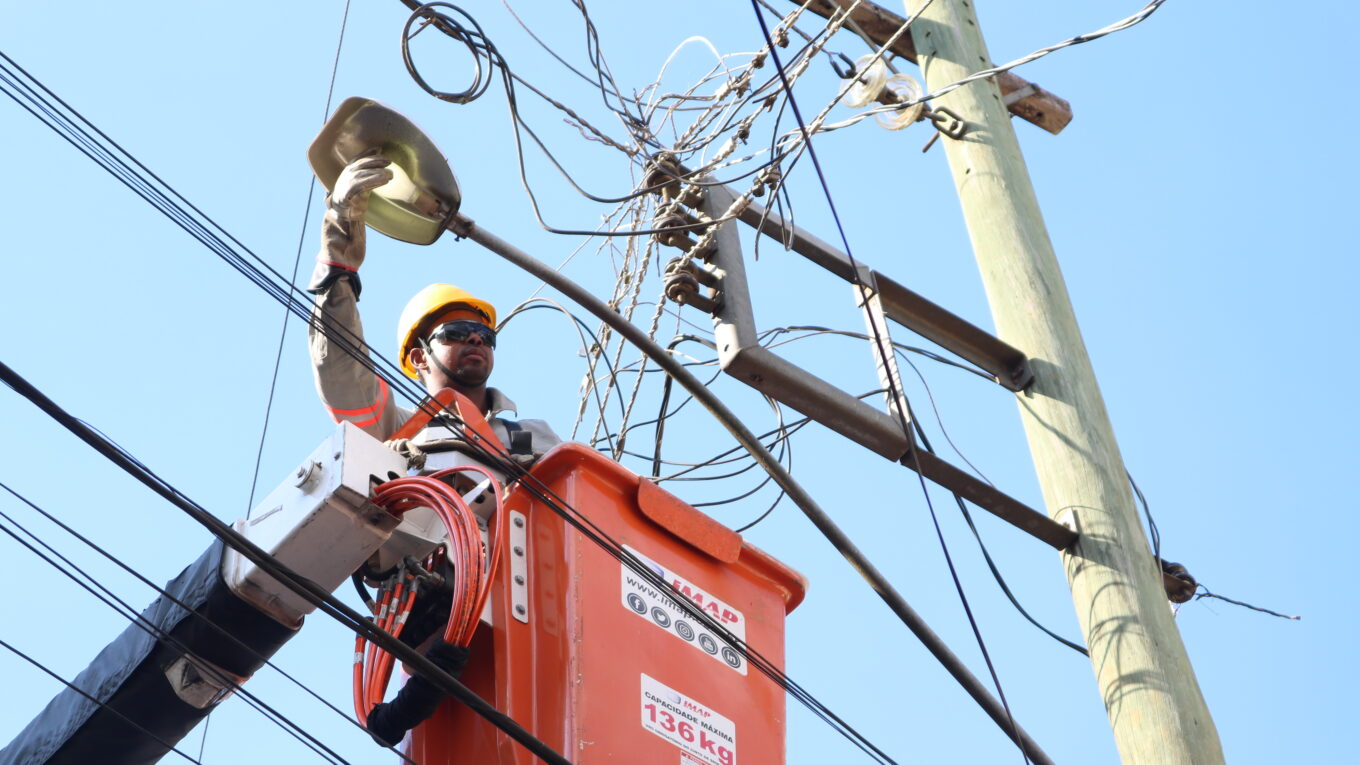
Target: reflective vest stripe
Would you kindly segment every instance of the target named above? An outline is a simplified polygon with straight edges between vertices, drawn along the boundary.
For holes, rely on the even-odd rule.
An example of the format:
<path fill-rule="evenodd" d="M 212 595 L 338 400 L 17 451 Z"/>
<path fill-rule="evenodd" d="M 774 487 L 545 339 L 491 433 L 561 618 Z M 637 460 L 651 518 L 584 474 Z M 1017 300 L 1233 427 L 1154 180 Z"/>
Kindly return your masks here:
<path fill-rule="evenodd" d="M 358 409 L 348 409 L 328 408 L 336 422 L 340 422 L 342 418 L 349 419 L 355 425 L 359 427 L 366 427 L 379 421 L 384 413 L 389 396 L 389 389 L 385 381 L 381 378 L 377 378 L 379 386 L 379 391 L 374 403 L 370 406 Z M 354 419 L 367 416 L 372 416 L 360 421 Z"/>

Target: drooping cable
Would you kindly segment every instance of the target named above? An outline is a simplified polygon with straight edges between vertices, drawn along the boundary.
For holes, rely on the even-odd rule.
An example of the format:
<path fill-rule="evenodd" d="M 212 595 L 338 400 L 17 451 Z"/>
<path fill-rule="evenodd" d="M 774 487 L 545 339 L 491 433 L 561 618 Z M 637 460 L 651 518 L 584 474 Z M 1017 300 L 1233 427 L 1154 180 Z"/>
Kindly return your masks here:
<path fill-rule="evenodd" d="M 276 388 L 287 334 L 289 311 L 284 309 L 280 334 L 263 421 L 259 445 L 254 466 L 247 509 L 247 520 L 253 510 L 255 492 L 257 487 L 262 458 L 270 421 Z M 323 122 L 329 116 L 347 24 L 351 0 L 346 0 L 343 11 L 339 34 L 323 114 Z M 316 187 L 316 178 L 309 178 L 307 195 L 302 222 L 290 283 L 296 282 L 306 236 L 310 225 L 310 215 Z M 205 720 L 205 740 L 207 724 Z"/>
<path fill-rule="evenodd" d="M 201 765 L 201 762 L 160 738 L 110 705 L 98 699 L 64 678 L 53 670 L 21 650 L 0 638 L 0 647 L 4 648 L 92 702 L 122 719 L 130 726 L 137 729 L 166 748 L 168 752 L 173 752 L 187 761 Z"/>
<path fill-rule="evenodd" d="M 1131 474 L 1126 470 L 1126 477 L 1143 510 L 1148 526 L 1148 534 L 1152 544 L 1154 565 L 1158 566 L 1158 576 L 1161 572 L 1161 539 L 1159 530 L 1152 516 L 1148 502 L 1142 491 L 1134 480 Z"/>
<path fill-rule="evenodd" d="M 0 360 L 0 380 L 31 402 L 80 439 L 170 503 L 182 510 L 211 533 L 286 587 L 341 624 L 376 643 L 428 679 L 445 694 L 452 696 L 539 757 L 556 765 L 569 765 L 569 761 L 422 655 L 373 625 L 370 621 L 309 580 L 282 564 L 239 532 L 187 497 L 140 462 L 116 448 L 53 402 Z"/>
<path fill-rule="evenodd" d="M 760 463 L 827 540 L 873 588 L 875 592 L 998 725 L 1018 738 L 1037 763 L 1051 762 L 1036 743 L 1022 729 L 1008 724 L 1009 720 L 993 696 L 904 599 L 896 589 L 806 492 L 723 402 L 638 328 L 624 320 L 592 293 L 511 244 L 475 226 L 472 221 L 460 215 L 456 216 L 450 228 L 460 235 L 473 240 L 554 287 L 588 310 L 641 349 L 687 389 L 744 447 L 757 456 Z"/>
<path fill-rule="evenodd" d="M 577 193 L 593 201 L 603 203 L 616 203 L 647 196 L 660 188 L 638 188 L 620 197 L 608 197 L 592 193 L 581 187 L 539 136 L 520 114 L 515 87 L 515 78 L 503 56 L 471 17 L 464 10 L 445 2 L 433 2 L 415 7 L 408 21 L 403 39 L 403 57 L 413 78 L 434 97 L 458 103 L 473 99 L 485 92 L 486 77 L 493 71 L 499 71 L 505 92 L 516 151 L 519 176 L 539 226 L 551 233 L 586 236 L 625 237 L 699 230 L 707 227 L 707 223 L 682 224 L 651 229 L 630 228 L 626 231 L 565 229 L 551 225 L 544 219 L 541 206 L 529 180 L 524 148 L 524 136 L 528 136 L 548 161 Z M 442 93 L 428 86 L 416 67 L 409 51 L 410 38 L 429 27 L 434 27 L 469 49 L 474 58 L 475 82 L 467 90 L 452 94 Z M 417 20 L 424 20 L 414 33 L 409 30 Z M 459 19 L 443 12 L 442 7 L 458 14 Z M 402 0 L 409 8 L 415 0 Z M 467 19 L 472 27 L 465 25 L 461 19 Z M 489 74 L 481 73 L 485 66 Z"/>
<path fill-rule="evenodd" d="M 0 517 L 31 538 L 33 543 L 21 538 L 17 532 L 0 523 L 0 530 L 140 629 L 155 638 L 188 655 L 188 648 L 167 631 L 147 619 L 125 600 L 119 597 L 109 588 L 6 513 L 0 510 Z M 301 726 L 236 683 L 230 677 L 223 676 L 216 678 L 230 686 L 246 703 L 320 756 L 334 762 L 346 763 L 344 759 Z M 164 741 L 129 720 L 133 724 L 162 745 L 167 745 Z M 7 486 L 3 487 L 12 494 L 20 496 Z M 43 547 L 47 552 L 38 549 L 34 543 Z"/>
<path fill-rule="evenodd" d="M 502 330 L 515 316 L 534 309 L 551 308 L 571 318 L 580 341 L 582 352 L 588 359 L 592 358 L 590 350 L 601 346 L 599 336 L 581 318 L 576 316 L 560 304 L 547 298 L 537 297 L 515 307 L 499 323 L 498 331 Z M 606 404 L 600 397 L 598 387 L 595 383 L 594 366 L 593 361 L 588 361 L 589 391 L 596 402 L 601 418 L 606 416 L 605 410 Z M 613 387 L 617 376 L 614 366 L 607 356 L 599 357 L 604 363 L 608 372 L 607 378 Z M 585 338 L 588 333 L 591 342 L 587 343 Z M 622 403 L 620 399 L 619 406 L 622 414 Z"/>
<path fill-rule="evenodd" d="M 995 76 L 1036 60 L 1059 50 L 1099 39 L 1110 34 L 1127 29 L 1145 20 L 1163 5 L 1167 0 L 1152 0 L 1146 6 L 1130 16 L 1092 32 L 1078 35 L 1055 44 L 1040 49 L 1005 64 L 981 70 L 913 100 L 891 106 L 886 108 L 899 109 L 908 108 L 916 104 L 932 100 L 973 82 Z"/>
<path fill-rule="evenodd" d="M 17 92 L 6 89 L 6 94 L 111 173 L 256 284 L 288 306 L 294 314 L 310 320 L 309 304 L 295 297 L 296 290 L 272 268 L 173 189 L 1 52 L 5 59 L 34 84 L 17 83 Z M 67 416 L 65 421 L 54 412 L 60 410 L 48 401 L 42 407 L 106 456 L 223 538 L 241 543 L 243 554 L 266 570 L 270 570 L 263 553 L 207 512 L 188 500 L 129 456 L 103 442 L 93 431 Z M 404 661 L 436 679 L 443 692 L 455 696 L 531 750 L 553 762 L 565 760 L 417 653 Z M 327 605 L 320 608 L 352 629 L 391 642 L 391 636 L 376 630 L 360 616 L 326 594 L 308 589 L 309 583 L 281 574 L 275 577 L 286 583 L 292 580 L 310 602 Z M 395 365 L 379 356 L 374 363 L 360 338 L 331 335 L 337 346 L 366 365 L 413 402 L 408 379 L 394 372 Z M 752 660 L 793 696 L 854 741 L 862 737 L 772 665 Z M 625 561 L 641 577 L 654 577 L 650 569 L 611 540 L 606 541 L 577 518 L 575 527 Z M 16 390 L 22 389 L 37 402 L 44 397 L 6 367 L 0 365 Z M 713 622 L 710 626 L 719 636 L 729 632 L 701 610 L 693 606 L 693 618 Z M 488 455 L 489 459 L 506 463 L 511 474 L 521 474 L 523 469 L 508 461 L 508 455 Z M 564 503 L 560 497 L 544 497 L 545 501 L 565 517 Z M 60 113 L 43 98 L 38 89 L 55 99 L 70 115 Z M 728 641 L 740 652 L 750 648 L 733 636 Z M 879 751 L 869 743 L 856 743 L 867 751 Z M 155 186 L 134 168 L 139 168 L 160 186 Z M 0 73 L 0 81 L 13 85 L 13 80 Z M 88 125 L 98 139 L 80 125 Z"/>
<path fill-rule="evenodd" d="M 1075 642 L 1061 636 L 1041 623 L 1024 608 L 1013 593 L 992 557 L 962 496 L 952 493 L 960 512 L 977 543 L 985 562 L 1002 592 L 1018 612 L 1035 627 L 1058 642 L 1083 655 L 1089 656 L 1087 649 Z M 947 430 L 925 377 L 917 366 L 908 359 L 903 358 L 916 374 L 925 390 L 940 429 L 955 453 L 985 481 L 990 483 L 954 443 Z M 933 447 L 923 427 L 913 413 L 910 419 L 923 448 L 934 454 Z"/>
<path fill-rule="evenodd" d="M 191 614 L 199 621 L 212 629 L 216 634 L 229 641 L 237 648 L 254 657 L 336 714 L 348 723 L 363 729 L 355 720 L 300 680 L 227 629 L 177 597 L 172 593 L 70 526 L 54 515 L 0 481 L 0 487 L 22 502 L 45 519 L 154 591 L 162 598 Z M 118 451 L 132 459 L 122 447 L 100 434 Z M 389 748 L 397 756 L 415 765 L 416 764 L 395 748 Z M 10 521 L 18 526 L 18 522 Z"/>
<path fill-rule="evenodd" d="M 932 503 L 923 473 L 918 463 L 914 468 L 952 580 L 996 690 L 1005 715 L 1005 724 L 1003 728 L 1017 745 L 1026 763 L 1030 761 L 1031 754 L 1007 701 L 997 673 L 963 588 Z M 758 4 L 752 0 L 756 17 L 763 34 L 770 44 L 771 58 L 782 81 L 789 105 L 803 135 L 803 146 L 812 162 L 838 231 L 863 302 L 868 302 L 868 288 L 858 278 L 859 270 L 853 255 L 824 173 L 794 95 Z M 884 369 L 892 369 L 892 354 L 883 339 L 884 332 L 877 327 L 877 318 L 870 312 L 869 322 L 876 349 Z M 893 407 L 904 433 L 909 439 L 911 432 L 903 406 Z M 897 380 L 888 375 L 889 394 L 894 401 L 905 401 L 905 395 L 896 390 Z M 907 21 L 908 25 L 929 6 L 929 0 Z M 913 450 L 910 455 L 915 458 L 917 453 Z"/>
<path fill-rule="evenodd" d="M 966 524 L 977 542 L 985 563 L 999 587 L 1015 609 L 1030 623 L 1051 638 L 1083 655 L 1089 656 L 1087 649 L 1079 644 L 1061 636 L 1038 621 L 1023 607 L 1006 582 L 983 540 L 972 515 L 962 497 L 956 493 L 952 494 Z M 923 448 L 933 454 L 934 450 L 924 430 L 913 416 L 912 421 Z"/>
<path fill-rule="evenodd" d="M 261 258 L 209 217 L 82 115 L 1 51 L 0 90 L 209 249 L 225 262 L 286 307 L 290 313 L 312 324 L 325 333 L 331 343 L 369 369 L 397 395 L 422 409 L 424 394 L 391 361 L 380 355 L 371 355 L 362 337 L 333 319 L 325 310 L 313 306 L 312 301 Z"/>
<path fill-rule="evenodd" d="M 864 558 L 858 551 L 801 488 L 797 486 L 777 462 L 772 457 L 761 460 L 766 470 L 775 471 L 782 488 L 786 490 L 804 512 L 840 552 L 855 563 L 857 569 L 874 584 L 875 589 L 898 615 L 926 644 L 934 655 L 949 667 L 952 674 L 969 689 L 969 693 L 986 706 L 986 700 L 990 697 L 977 686 L 970 673 L 958 663 L 956 658 L 915 614 L 900 596 Z M 244 262 L 242 251 L 254 258 L 257 257 L 227 233 L 226 237 L 242 250 L 232 249 L 222 244 L 222 238 L 214 234 L 203 235 L 203 225 L 196 220 L 186 220 L 187 213 L 181 208 L 171 210 L 161 209 L 184 228 L 197 236 L 203 236 L 201 240 L 222 257 L 268 292 L 296 309 L 295 313 L 305 318 L 307 314 L 306 303 L 297 299 L 293 294 L 297 290 L 291 287 L 283 288 L 268 280 L 260 269 Z M 144 473 L 144 466 L 139 470 L 134 463 L 127 461 L 115 451 L 100 449 L 101 453 L 117 462 L 159 493 L 193 516 L 205 525 L 228 538 L 231 538 L 231 532 L 214 526 L 215 519 L 168 487 L 162 485 L 149 472 Z M 509 719 L 497 719 L 495 710 L 483 704 L 478 706 L 479 701 L 462 687 L 450 678 L 437 674 L 437 669 L 417 656 L 409 662 L 422 671 L 435 672 L 441 688 L 471 705 L 482 714 L 493 719 L 499 727 L 507 724 Z M 345 344 L 337 343 L 344 351 L 353 355 L 372 367 L 385 380 L 395 366 L 379 356 L 378 364 L 368 358 L 365 348 L 357 338 L 352 338 Z M 699 392 L 705 405 L 716 413 L 721 412 L 720 419 L 731 428 L 737 428 L 748 447 L 764 455 L 764 451 L 750 436 L 744 429 L 738 426 L 739 421 L 716 400 Z M 373 633 L 372 629 L 362 621 L 361 617 L 339 604 L 328 604 L 328 609 L 322 609 L 341 619 L 352 619 L 348 624 L 351 629 Z M 144 194 L 144 190 L 138 186 L 140 178 L 124 164 L 124 171 L 133 173 L 133 178 L 120 175 L 118 170 L 108 167 L 120 180 L 155 204 L 162 198 L 158 189 L 156 194 Z M 574 292 L 574 299 L 586 306 L 594 313 L 608 322 L 613 316 L 606 307 L 594 300 L 593 296 L 584 295 Z M 642 577 L 650 574 L 641 563 L 615 548 L 611 548 L 611 554 L 615 554 L 628 561 L 630 567 L 635 567 Z M 698 387 L 682 367 L 661 363 L 673 375 L 681 375 L 693 391 Z M 521 266 L 561 289 L 561 282 L 525 262 L 521 262 Z M 648 338 L 626 331 L 618 325 L 613 326 L 623 332 L 630 341 L 645 348 L 650 348 Z M 103 155 L 89 149 L 82 145 L 79 139 L 64 136 L 93 159 L 102 164 Z M 317 603 L 327 603 L 325 598 L 326 594 L 313 592 L 307 589 L 306 583 L 295 582 L 300 589 L 315 598 Z M 790 692 L 804 704 L 818 704 L 810 696 L 805 697 L 795 690 L 796 686 L 784 686 L 790 688 Z M 835 719 L 838 725 L 837 729 L 844 735 L 858 736 L 841 721 L 833 716 L 825 719 Z M 37 111 L 22 102 L 22 98 L 7 90 L 5 92 L 36 116 L 43 117 Z M 565 512 L 564 505 L 558 497 L 548 500 L 560 512 Z M 62 423 L 76 432 L 95 437 L 87 429 L 81 430 L 70 424 Z M 394 385 L 406 395 L 410 388 L 399 387 L 407 382 L 398 378 L 398 385 Z M 599 536 L 587 533 L 588 536 L 599 543 L 607 545 Z M 252 550 L 252 554 L 259 555 L 258 551 L 246 543 L 245 549 Z M 187 206 L 202 217 L 202 212 L 195 207 Z M 486 245 L 486 238 L 480 235 L 477 240 Z M 62 128 L 48 123 L 55 130 L 61 133 Z M 512 732 L 512 736 L 524 743 L 523 739 Z M 585 533 L 585 525 L 575 526 Z M 284 581 L 292 581 L 285 575 L 281 575 Z M 705 618 L 704 614 L 699 611 L 699 618 Z M 781 673 L 770 675 L 774 677 L 781 677 Z M 266 266 L 264 270 L 275 273 Z M 777 669 L 770 668 L 772 672 L 778 673 Z M 143 167 L 140 163 L 136 163 L 139 167 Z M 499 252 L 504 255 L 503 248 Z M 532 748 L 533 744 L 525 744 Z M 390 640 L 390 634 L 386 639 Z"/>

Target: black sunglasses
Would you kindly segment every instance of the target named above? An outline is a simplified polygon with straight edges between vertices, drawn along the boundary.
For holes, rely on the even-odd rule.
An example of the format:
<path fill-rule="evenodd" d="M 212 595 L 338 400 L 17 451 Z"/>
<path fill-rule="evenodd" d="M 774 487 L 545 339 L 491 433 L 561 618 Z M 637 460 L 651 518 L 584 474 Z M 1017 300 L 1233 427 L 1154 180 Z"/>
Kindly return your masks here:
<path fill-rule="evenodd" d="M 486 325 L 479 322 L 468 320 L 457 320 L 442 324 L 434 329 L 430 335 L 430 339 L 440 341 L 444 343 L 464 342 L 474 335 L 478 336 L 487 347 L 494 349 L 496 345 L 496 331 Z"/>

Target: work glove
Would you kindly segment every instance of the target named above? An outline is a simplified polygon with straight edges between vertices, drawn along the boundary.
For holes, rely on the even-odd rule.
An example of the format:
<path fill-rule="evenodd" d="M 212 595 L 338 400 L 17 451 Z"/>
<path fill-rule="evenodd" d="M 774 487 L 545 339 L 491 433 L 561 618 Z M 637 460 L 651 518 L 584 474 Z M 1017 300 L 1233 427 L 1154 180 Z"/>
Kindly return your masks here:
<path fill-rule="evenodd" d="M 423 676 L 416 674 L 411 677 L 392 701 L 375 705 L 368 715 L 367 728 L 375 740 L 386 746 L 395 746 L 401 742 L 407 732 L 433 715 L 445 695 L 441 690 Z M 437 666 L 455 678 L 459 677 L 468 660 L 469 649 L 439 640 L 426 653 L 426 657 Z"/>
<path fill-rule="evenodd" d="M 365 255 L 365 231 L 364 220 L 372 190 L 390 181 L 393 175 L 388 158 L 376 153 L 369 153 L 352 161 L 341 171 L 327 200 L 327 208 L 323 219 L 321 248 L 307 291 L 313 294 L 325 293 L 341 276 L 350 278 L 357 299 L 362 287 L 357 274 Z"/>
<path fill-rule="evenodd" d="M 428 455 L 421 447 L 410 439 L 391 439 L 384 442 L 384 445 L 406 458 L 408 468 L 415 469 L 423 469 Z"/>

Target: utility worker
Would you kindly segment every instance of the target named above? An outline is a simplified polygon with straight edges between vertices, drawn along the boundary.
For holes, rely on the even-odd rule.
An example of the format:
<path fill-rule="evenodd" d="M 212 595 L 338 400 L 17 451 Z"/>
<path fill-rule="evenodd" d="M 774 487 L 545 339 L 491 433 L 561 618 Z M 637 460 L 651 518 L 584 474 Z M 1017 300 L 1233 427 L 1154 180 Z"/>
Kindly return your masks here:
<path fill-rule="evenodd" d="M 415 411 L 395 405 L 388 385 L 346 349 L 355 347 L 368 354 L 357 309 L 361 285 L 358 272 L 365 256 L 365 219 L 371 191 L 392 179 L 389 160 L 376 154 L 355 159 L 341 172 L 328 199 L 322 229 L 322 246 L 307 290 L 316 296 L 309 339 L 315 382 L 322 401 L 336 421 L 348 421 L 386 442 Z M 450 387 L 467 397 L 488 419 L 493 431 L 517 463 L 528 464 L 562 441 L 543 420 L 514 421 L 498 416 L 516 405 L 487 382 L 494 368 L 496 310 L 490 303 L 450 284 L 432 284 L 418 292 L 407 304 L 398 322 L 399 365 L 405 374 L 421 382 L 429 395 Z M 367 727 L 376 740 L 391 747 L 399 743 L 409 730 L 432 715 L 445 695 L 423 676 L 413 675 L 394 699 L 369 710 Z M 457 439 L 450 423 L 435 420 L 408 444 L 388 444 L 406 453 L 430 451 Z M 435 638 L 425 656 L 456 678 L 468 661 L 468 649 Z M 419 643 L 434 630 L 416 629 L 416 622 L 429 622 L 419 613 L 427 608 L 418 601 L 402 641 Z M 438 623 L 447 617 L 447 604 Z"/>
<path fill-rule="evenodd" d="M 308 289 L 316 297 L 309 337 L 315 382 L 322 401 L 337 422 L 347 420 L 385 441 L 415 412 L 394 404 L 388 385 L 344 348 L 355 345 L 367 353 L 357 308 L 361 287 L 358 271 L 365 256 L 365 218 L 370 192 L 393 178 L 387 159 L 378 154 L 356 158 L 341 172 L 328 199 L 322 227 L 322 245 Z M 398 323 L 399 365 L 405 374 L 421 382 L 429 394 L 450 387 L 467 397 L 486 417 L 497 437 L 521 463 L 528 463 L 562 441 L 543 420 L 509 420 L 498 415 L 517 408 L 507 396 L 486 384 L 494 367 L 496 310 L 490 303 L 450 284 L 431 284 L 416 294 L 403 310 Z M 446 439 L 453 433 L 437 424 L 412 440 L 415 444 Z"/>

